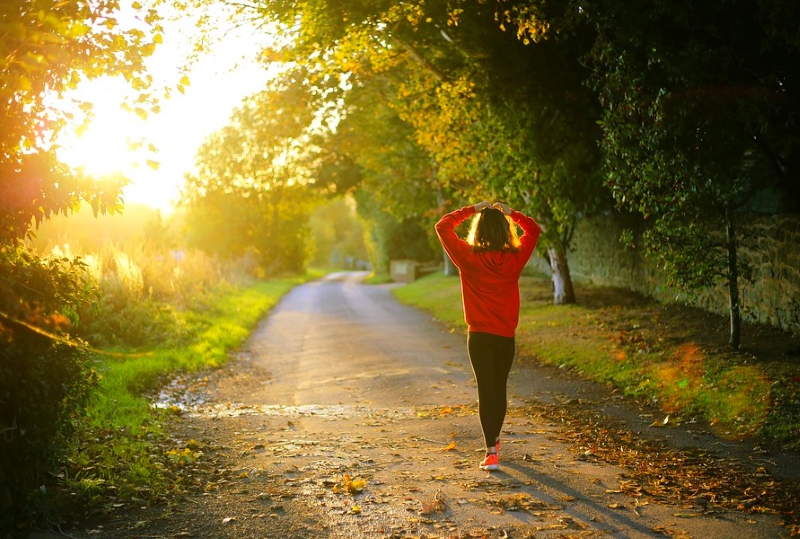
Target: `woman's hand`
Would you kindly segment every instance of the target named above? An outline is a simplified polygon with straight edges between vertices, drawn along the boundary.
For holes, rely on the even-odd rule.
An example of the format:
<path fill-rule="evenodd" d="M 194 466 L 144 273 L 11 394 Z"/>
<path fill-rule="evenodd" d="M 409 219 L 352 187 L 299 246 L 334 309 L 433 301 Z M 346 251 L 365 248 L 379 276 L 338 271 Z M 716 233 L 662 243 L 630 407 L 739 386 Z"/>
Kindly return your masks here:
<path fill-rule="evenodd" d="M 482 201 L 474 205 L 474 210 L 475 208 L 476 213 L 493 206 L 490 203 L 485 201 Z"/>
<path fill-rule="evenodd" d="M 501 211 L 504 215 L 509 216 L 512 212 L 511 208 L 507 205 L 503 203 L 499 202 L 496 202 L 491 206 Z"/>

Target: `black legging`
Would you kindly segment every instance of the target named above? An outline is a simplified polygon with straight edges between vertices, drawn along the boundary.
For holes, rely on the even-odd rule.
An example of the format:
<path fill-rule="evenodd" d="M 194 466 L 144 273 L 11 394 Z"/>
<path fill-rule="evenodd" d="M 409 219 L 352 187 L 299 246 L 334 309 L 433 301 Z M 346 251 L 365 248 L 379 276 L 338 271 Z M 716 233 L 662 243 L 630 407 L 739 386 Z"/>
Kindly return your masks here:
<path fill-rule="evenodd" d="M 478 393 L 479 416 L 487 448 L 494 446 L 500 434 L 507 410 L 507 382 L 515 352 L 515 339 L 511 337 L 504 337 L 488 333 L 470 332 L 467 339 L 467 345 L 469 358 L 477 385 Z"/>

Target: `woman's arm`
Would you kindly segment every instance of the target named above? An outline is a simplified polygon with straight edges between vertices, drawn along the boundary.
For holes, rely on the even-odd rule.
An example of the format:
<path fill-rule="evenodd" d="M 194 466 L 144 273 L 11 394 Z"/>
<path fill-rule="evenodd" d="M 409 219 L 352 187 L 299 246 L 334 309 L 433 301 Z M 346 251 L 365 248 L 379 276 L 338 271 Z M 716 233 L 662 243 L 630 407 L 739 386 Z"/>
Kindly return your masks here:
<path fill-rule="evenodd" d="M 458 266 L 460 260 L 471 248 L 466 242 L 458 237 L 455 231 L 456 226 L 476 213 L 478 205 L 487 203 L 477 203 L 479 204 L 464 207 L 444 215 L 434 227 L 441 243 L 453 262 Z"/>

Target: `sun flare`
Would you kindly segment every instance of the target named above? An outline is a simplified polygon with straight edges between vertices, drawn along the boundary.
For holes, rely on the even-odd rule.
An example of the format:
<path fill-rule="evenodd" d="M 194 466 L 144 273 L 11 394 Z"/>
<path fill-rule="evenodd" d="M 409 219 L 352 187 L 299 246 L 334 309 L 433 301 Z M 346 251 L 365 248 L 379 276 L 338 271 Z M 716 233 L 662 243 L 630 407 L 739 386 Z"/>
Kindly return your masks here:
<path fill-rule="evenodd" d="M 96 115 L 82 134 L 71 133 L 60 142 L 59 155 L 63 162 L 75 168 L 82 168 L 90 175 L 101 176 L 117 172 L 128 173 L 142 161 L 141 143 L 134 140 L 142 129 L 141 122 L 106 102 L 93 102 Z"/>
<path fill-rule="evenodd" d="M 160 112 L 141 116 L 122 107 L 122 102 L 130 101 L 133 92 L 123 79 L 101 79 L 84 82 L 72 95 L 64 97 L 63 107 L 70 108 L 70 99 L 91 103 L 93 116 L 85 131 L 77 134 L 75 125 L 58 138 L 59 157 L 65 164 L 99 177 L 120 172 L 131 181 L 123 192 L 124 204 L 142 203 L 166 212 L 172 211 L 179 195 L 185 174 L 193 169 L 197 150 L 208 135 L 226 125 L 234 108 L 239 105 L 244 97 L 261 89 L 276 72 L 257 62 L 258 54 L 270 38 L 262 29 L 245 25 L 227 30 L 224 39 L 190 66 L 189 72 L 185 72 L 187 40 L 180 27 L 190 21 L 165 26 L 164 41 L 147 64 L 156 86 L 172 88 L 170 99 L 161 98 L 159 104 Z M 182 81 L 180 91 L 175 91 L 178 81 Z"/>

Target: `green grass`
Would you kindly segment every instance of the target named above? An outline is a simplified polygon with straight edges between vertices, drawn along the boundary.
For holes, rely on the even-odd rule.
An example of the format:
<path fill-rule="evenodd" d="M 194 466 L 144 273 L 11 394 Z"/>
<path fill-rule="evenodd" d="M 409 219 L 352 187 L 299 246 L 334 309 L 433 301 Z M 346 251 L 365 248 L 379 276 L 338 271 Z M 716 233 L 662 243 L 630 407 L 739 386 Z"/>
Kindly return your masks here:
<path fill-rule="evenodd" d="M 174 487 L 167 471 L 172 454 L 163 425 L 170 412 L 152 407 L 150 399 L 171 375 L 217 367 L 225 363 L 231 351 L 242 345 L 256 324 L 296 284 L 322 276 L 321 272 L 310 272 L 305 276 L 261 282 L 245 287 L 222 287 L 195 304 L 191 310 L 181 312 L 182 322 L 189 327 L 190 342 L 179 347 L 130 350 L 115 348 L 108 356 L 99 356 L 96 368 L 102 378 L 78 427 L 78 443 L 70 455 L 70 463 L 62 481 L 64 493 L 73 503 L 84 508 L 132 499 L 159 501 L 164 499 Z"/>
<path fill-rule="evenodd" d="M 800 450 L 800 365 L 786 361 L 777 361 L 765 351 L 760 358 L 752 353 L 733 353 L 725 347 L 726 335 L 715 330 L 725 322 L 691 308 L 658 304 L 626 291 L 577 284 L 575 288 L 580 304 L 553 306 L 549 279 L 536 276 L 524 276 L 520 282 L 522 305 L 517 333 L 518 361 L 522 364 L 535 361 L 556 365 L 586 378 L 610 385 L 626 395 L 658 404 L 673 423 L 693 416 L 705 419 L 720 436 L 734 438 L 759 437 L 769 444 L 792 450 Z M 465 331 L 459 279 L 439 273 L 395 289 L 394 293 L 402 302 L 424 309 L 456 330 Z"/>
<path fill-rule="evenodd" d="M 467 329 L 464 321 L 459 278 L 446 276 L 442 273 L 436 273 L 416 281 L 410 285 L 406 285 L 393 289 L 393 293 L 400 301 L 429 311 L 438 319 L 452 326 Z"/>

